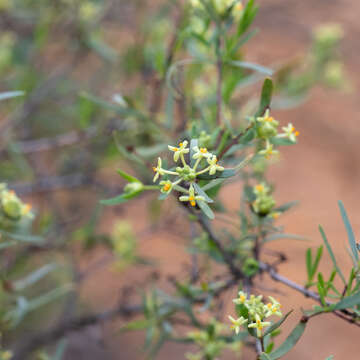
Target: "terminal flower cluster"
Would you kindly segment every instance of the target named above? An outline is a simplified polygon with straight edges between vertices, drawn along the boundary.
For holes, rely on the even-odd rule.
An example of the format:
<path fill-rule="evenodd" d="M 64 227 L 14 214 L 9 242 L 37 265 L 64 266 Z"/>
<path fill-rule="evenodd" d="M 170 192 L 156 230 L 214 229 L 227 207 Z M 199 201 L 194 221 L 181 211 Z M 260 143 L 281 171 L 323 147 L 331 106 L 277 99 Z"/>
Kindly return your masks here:
<path fill-rule="evenodd" d="M 169 194 L 174 189 L 184 194 L 178 198 L 183 202 L 189 202 L 191 206 L 196 206 L 196 201 L 207 201 L 201 194 L 197 194 L 195 190 L 194 184 L 197 177 L 202 174 L 209 173 L 209 175 L 214 175 L 218 172 L 222 172 L 225 168 L 218 164 L 218 158 L 204 147 L 193 146 L 191 156 L 194 161 L 195 159 L 193 166 L 188 164 L 185 158 L 190 153 L 190 149 L 188 146 L 188 141 L 185 140 L 177 145 L 179 146 L 168 146 L 168 148 L 173 154 L 173 159 L 176 164 L 180 161 L 180 166 L 179 166 L 172 170 L 167 170 L 162 167 L 162 158 L 158 158 L 157 166 L 152 168 L 155 174 L 153 180 L 155 183 L 161 176 L 173 176 L 176 178 L 172 180 L 167 179 L 160 181 L 160 191 L 165 194 Z M 187 188 L 180 185 L 181 183 L 188 184 Z"/>
<path fill-rule="evenodd" d="M 241 291 L 238 294 L 238 298 L 234 299 L 233 302 L 238 305 L 243 305 L 247 309 L 248 315 L 247 317 L 241 316 L 235 319 L 231 316 L 229 316 L 231 323 L 231 329 L 235 331 L 236 335 L 240 332 L 240 328 L 242 327 L 250 329 L 256 329 L 256 334 L 258 338 L 261 338 L 263 333 L 263 329 L 271 325 L 271 321 L 264 321 L 268 318 L 274 315 L 281 317 L 282 315 L 281 308 L 281 304 L 277 300 L 270 296 L 269 295 L 270 302 L 266 304 L 262 301 L 263 296 L 261 295 L 258 296 L 252 295 L 249 297 L 245 292 Z"/>
<path fill-rule="evenodd" d="M 255 126 L 257 133 L 257 137 L 263 140 L 265 145 L 264 148 L 259 151 L 259 155 L 263 155 L 268 159 L 273 155 L 278 155 L 279 152 L 274 148 L 274 144 L 272 143 L 272 139 L 288 139 L 290 142 L 296 144 L 299 133 L 291 123 L 284 127 L 282 127 L 283 132 L 281 133 L 278 132 L 279 122 L 271 116 L 268 108 L 263 116 L 255 118 L 252 120 Z"/>
<path fill-rule="evenodd" d="M 261 216 L 270 216 L 276 219 L 280 214 L 279 212 L 273 211 L 274 206 L 275 208 L 276 203 L 271 193 L 271 188 L 264 183 L 253 186 L 253 192 L 255 196 L 255 200 L 252 203 L 252 208 L 254 212 Z"/>

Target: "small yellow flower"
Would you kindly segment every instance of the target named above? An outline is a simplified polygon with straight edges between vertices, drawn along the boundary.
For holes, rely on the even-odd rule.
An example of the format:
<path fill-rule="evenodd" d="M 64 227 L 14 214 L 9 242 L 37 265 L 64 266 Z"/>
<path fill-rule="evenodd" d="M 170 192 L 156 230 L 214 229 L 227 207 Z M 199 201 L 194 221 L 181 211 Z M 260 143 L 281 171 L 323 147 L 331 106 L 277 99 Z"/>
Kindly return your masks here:
<path fill-rule="evenodd" d="M 189 148 L 187 148 L 188 142 L 189 141 L 184 140 L 184 141 L 179 143 L 178 147 L 175 147 L 168 145 L 168 148 L 169 150 L 174 152 L 174 161 L 177 162 L 180 156 L 181 155 L 189 153 Z"/>
<path fill-rule="evenodd" d="M 268 194 L 270 190 L 268 186 L 264 183 L 262 183 L 254 186 L 253 190 L 255 194 L 255 195 L 259 196 Z"/>
<path fill-rule="evenodd" d="M 162 193 L 166 193 L 167 194 L 171 192 L 173 185 L 174 184 L 170 181 L 169 180 L 165 181 L 161 181 L 160 184 L 162 186 L 160 190 Z"/>
<path fill-rule="evenodd" d="M 213 157 L 207 159 L 208 164 L 210 165 L 209 169 L 209 173 L 210 175 L 214 175 L 216 172 L 217 171 L 223 171 L 224 169 L 225 168 L 217 164 L 218 161 L 216 155 L 211 156 Z"/>
<path fill-rule="evenodd" d="M 181 196 L 179 199 L 180 201 L 185 202 L 190 202 L 190 205 L 194 207 L 196 206 L 196 201 L 205 201 L 205 199 L 204 197 L 195 195 L 195 193 L 194 189 L 192 185 L 190 185 L 189 191 L 189 195 L 187 196 Z"/>
<path fill-rule="evenodd" d="M 284 132 L 285 133 L 278 136 L 281 137 L 286 137 L 291 141 L 295 143 L 296 142 L 296 138 L 300 135 L 299 131 L 296 131 L 294 127 L 290 122 L 287 127 L 283 127 L 282 129 Z"/>
<path fill-rule="evenodd" d="M 271 325 L 271 323 L 270 322 L 262 321 L 259 315 L 257 313 L 255 316 L 255 322 L 248 325 L 249 328 L 256 328 L 257 332 L 257 336 L 259 339 L 262 335 L 262 332 L 263 328 Z"/>
<path fill-rule="evenodd" d="M 155 175 L 153 179 L 153 182 L 156 182 L 158 180 L 159 176 L 165 175 L 164 174 L 164 170 L 162 168 L 162 161 L 160 157 L 159 156 L 157 166 L 152 168 L 155 173 Z"/>
<path fill-rule="evenodd" d="M 273 149 L 273 145 L 268 141 L 267 140 L 265 149 L 259 151 L 259 152 L 260 155 L 264 155 L 266 159 L 271 159 L 269 158 L 273 155 L 278 155 L 279 153 L 279 151 Z"/>
<path fill-rule="evenodd" d="M 281 304 L 275 299 L 273 297 L 269 296 L 269 298 L 271 301 L 271 303 L 268 303 L 266 306 L 267 310 L 266 317 L 268 317 L 272 315 L 282 316 L 281 308 Z"/>
<path fill-rule="evenodd" d="M 231 316 L 228 316 L 232 324 L 230 327 L 231 329 L 235 331 L 235 332 L 237 335 L 240 331 L 240 327 L 246 323 L 247 321 L 248 320 L 241 316 L 240 318 L 235 319 Z"/>
<path fill-rule="evenodd" d="M 238 298 L 233 300 L 234 303 L 239 304 L 245 304 L 245 303 L 247 300 L 247 294 L 245 292 L 241 291 L 238 294 Z"/>
<path fill-rule="evenodd" d="M 277 120 L 276 120 L 271 116 L 270 115 L 270 111 L 271 110 L 267 109 L 263 117 L 258 117 L 257 120 L 258 122 L 263 123 L 270 123 L 276 126 L 279 124 Z"/>
<path fill-rule="evenodd" d="M 196 147 L 193 147 L 194 152 L 193 159 L 209 158 L 213 155 L 209 152 L 208 152 L 207 148 L 199 148 L 198 146 L 194 146 Z"/>

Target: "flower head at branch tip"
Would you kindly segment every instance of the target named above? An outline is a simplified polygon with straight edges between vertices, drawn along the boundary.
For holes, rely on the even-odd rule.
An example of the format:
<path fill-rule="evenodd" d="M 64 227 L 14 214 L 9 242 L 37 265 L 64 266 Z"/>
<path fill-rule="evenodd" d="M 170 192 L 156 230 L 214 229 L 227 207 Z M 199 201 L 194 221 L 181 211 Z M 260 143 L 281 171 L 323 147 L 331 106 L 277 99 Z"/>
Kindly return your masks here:
<path fill-rule="evenodd" d="M 161 188 L 160 190 L 162 193 L 169 194 L 171 191 L 173 187 L 173 183 L 171 181 L 167 180 L 165 181 L 161 181 L 160 184 Z"/>
<path fill-rule="evenodd" d="M 193 154 L 193 159 L 196 159 L 209 158 L 213 156 L 212 153 L 208 152 L 207 148 L 199 148 L 198 146 L 194 146 L 196 147 L 193 147 L 194 155 Z"/>
<path fill-rule="evenodd" d="M 283 136 L 279 135 L 282 137 L 286 137 L 291 141 L 295 143 L 297 139 L 297 138 L 300 134 L 298 130 L 297 132 L 294 127 L 290 122 L 287 127 L 282 127 L 282 129 L 284 132 Z"/>
<path fill-rule="evenodd" d="M 246 319 L 242 316 L 236 319 L 229 315 L 228 317 L 230 320 L 232 324 L 230 327 L 231 329 L 235 331 L 235 332 L 237 335 L 240 331 L 240 327 L 245 324 L 248 320 Z"/>
<path fill-rule="evenodd" d="M 266 159 L 270 159 L 272 155 L 278 155 L 279 153 L 279 151 L 273 149 L 273 145 L 268 141 L 267 140 L 265 149 L 259 151 L 259 155 L 264 155 Z"/>
<path fill-rule="evenodd" d="M 195 195 L 195 193 L 194 189 L 192 185 L 190 185 L 189 191 L 189 195 L 187 196 L 181 196 L 179 199 L 180 201 L 185 202 L 190 202 L 190 205 L 194 207 L 196 206 L 196 201 L 205 201 L 205 199 L 204 197 Z"/>
<path fill-rule="evenodd" d="M 214 175 L 216 172 L 217 171 L 223 171 L 224 169 L 225 168 L 217 164 L 218 160 L 216 156 L 217 155 L 213 155 L 212 157 L 207 159 L 208 164 L 210 165 L 209 168 L 209 173 L 210 175 Z"/>
<path fill-rule="evenodd" d="M 162 168 L 162 161 L 160 157 L 158 157 L 158 162 L 156 167 L 153 167 L 153 171 L 155 172 L 155 175 L 153 179 L 153 182 L 156 182 L 158 180 L 159 176 L 165 175 L 164 174 L 164 170 Z"/>
<path fill-rule="evenodd" d="M 173 158 L 176 163 L 179 160 L 180 156 L 180 155 L 189 153 L 189 148 L 187 148 L 188 142 L 189 141 L 185 140 L 184 141 L 179 143 L 178 147 L 175 147 L 168 145 L 168 148 L 169 150 L 174 152 L 174 156 Z"/>

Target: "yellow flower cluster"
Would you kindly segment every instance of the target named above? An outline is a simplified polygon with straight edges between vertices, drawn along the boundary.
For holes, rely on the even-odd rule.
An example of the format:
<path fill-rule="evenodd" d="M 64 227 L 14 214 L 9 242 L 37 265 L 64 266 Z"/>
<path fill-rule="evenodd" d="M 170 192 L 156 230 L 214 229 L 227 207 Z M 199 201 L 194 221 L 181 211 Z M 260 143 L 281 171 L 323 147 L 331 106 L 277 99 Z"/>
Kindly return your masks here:
<path fill-rule="evenodd" d="M 189 154 L 190 150 L 188 146 L 188 141 L 184 140 L 176 146 L 169 145 L 168 149 L 174 153 L 173 158 L 174 162 L 178 162 L 180 160 L 182 166 L 176 167 L 175 171 L 167 170 L 162 167 L 162 160 L 159 156 L 157 166 L 152 168 L 155 174 L 153 180 L 155 182 L 162 176 L 166 175 L 177 176 L 178 178 L 173 181 L 168 180 L 164 180 L 160 182 L 161 187 L 160 191 L 165 194 L 169 194 L 174 187 L 178 191 L 185 194 L 181 196 L 178 199 L 183 202 L 189 202 L 192 206 L 196 206 L 196 201 L 207 201 L 201 194 L 196 194 L 193 184 L 197 177 L 202 174 L 209 173 L 209 175 L 214 175 L 218 172 L 224 171 L 224 167 L 219 166 L 217 156 L 208 151 L 208 149 L 204 147 L 193 146 L 191 156 L 194 161 L 194 165 L 190 166 L 185 159 L 185 155 Z M 190 183 L 189 187 L 187 189 L 179 185 L 184 181 Z M 206 164 L 200 171 L 198 167 L 205 163 Z"/>
<path fill-rule="evenodd" d="M 245 292 L 241 291 L 238 294 L 238 298 L 234 299 L 233 302 L 238 305 L 242 305 L 246 307 L 248 313 L 248 317 L 241 316 L 235 319 L 231 316 L 229 316 L 231 323 L 231 329 L 235 331 L 237 335 L 240 331 L 241 326 L 246 327 L 250 329 L 256 329 L 256 334 L 258 338 L 261 338 L 263 333 L 263 329 L 271 325 L 271 322 L 264 320 L 274 315 L 282 317 L 281 304 L 277 300 L 270 296 L 269 295 L 270 302 L 266 304 L 262 301 L 262 295 L 257 296 L 253 295 L 249 297 Z"/>

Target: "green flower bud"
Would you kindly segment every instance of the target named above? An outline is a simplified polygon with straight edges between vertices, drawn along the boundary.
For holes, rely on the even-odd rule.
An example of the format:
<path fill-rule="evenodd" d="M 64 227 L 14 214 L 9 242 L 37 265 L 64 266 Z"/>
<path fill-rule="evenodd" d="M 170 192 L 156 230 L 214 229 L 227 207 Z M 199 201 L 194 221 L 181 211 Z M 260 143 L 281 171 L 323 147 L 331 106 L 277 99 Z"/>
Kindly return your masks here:
<path fill-rule="evenodd" d="M 196 172 L 191 168 L 187 165 L 182 168 L 177 166 L 176 171 L 179 175 L 181 177 L 186 181 L 193 181 L 196 177 Z"/>
<path fill-rule="evenodd" d="M 201 131 L 199 139 L 198 138 L 199 143 L 200 144 L 198 144 L 200 148 L 210 148 L 211 146 L 211 136 L 204 131 Z"/>
<path fill-rule="evenodd" d="M 144 185 L 140 182 L 131 182 L 133 183 L 129 183 L 125 186 L 124 191 L 126 193 L 133 193 L 142 191 L 144 189 Z"/>
<path fill-rule="evenodd" d="M 250 277 L 254 276 L 258 271 L 259 269 L 259 265 L 257 261 L 253 258 L 247 258 L 242 268 L 243 273 L 247 276 Z"/>
<path fill-rule="evenodd" d="M 13 220 L 17 220 L 20 219 L 22 212 L 22 205 L 16 197 L 12 197 L 9 199 L 3 199 L 2 206 L 5 215 Z"/>
<path fill-rule="evenodd" d="M 342 27 L 338 24 L 325 24 L 327 25 L 322 25 L 317 28 L 314 33 L 315 40 L 318 45 L 325 47 L 331 47 L 337 44 L 342 38 L 344 33 Z"/>
<path fill-rule="evenodd" d="M 329 86 L 336 87 L 338 87 L 343 83 L 344 79 L 343 64 L 340 62 L 336 61 L 332 61 L 327 64 L 325 68 L 324 78 L 326 82 Z"/>
<path fill-rule="evenodd" d="M 271 211 L 275 205 L 275 201 L 272 196 L 268 195 L 267 195 L 257 198 L 253 204 L 253 208 L 255 212 L 261 216 L 267 216 Z"/>
<path fill-rule="evenodd" d="M 273 137 L 277 135 L 277 126 L 269 122 L 264 122 L 258 129 L 258 135 L 259 137 L 267 139 Z"/>

